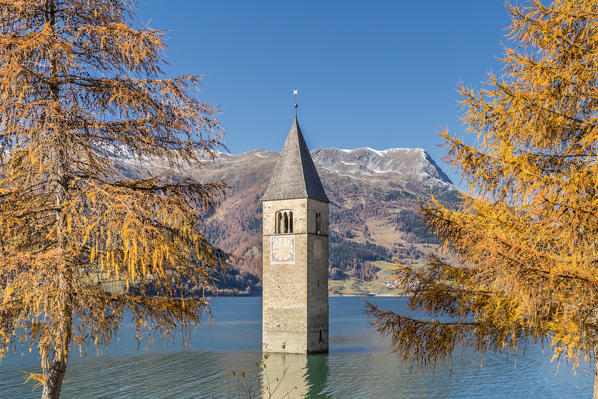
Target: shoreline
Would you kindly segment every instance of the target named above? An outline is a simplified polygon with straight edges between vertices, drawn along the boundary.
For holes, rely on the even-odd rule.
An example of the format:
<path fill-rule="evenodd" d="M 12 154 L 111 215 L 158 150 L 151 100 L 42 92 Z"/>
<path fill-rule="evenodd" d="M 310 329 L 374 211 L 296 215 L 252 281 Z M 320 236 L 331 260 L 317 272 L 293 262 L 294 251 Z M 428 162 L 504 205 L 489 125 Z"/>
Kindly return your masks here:
<path fill-rule="evenodd" d="M 395 297 L 399 298 L 404 297 L 408 297 L 411 295 L 404 295 L 382 294 L 377 295 L 359 294 L 333 294 L 328 296 L 329 298 L 334 297 Z M 255 297 L 262 297 L 262 295 L 209 295 L 205 298 L 212 298 L 216 297 L 220 298 L 224 298 Z"/>

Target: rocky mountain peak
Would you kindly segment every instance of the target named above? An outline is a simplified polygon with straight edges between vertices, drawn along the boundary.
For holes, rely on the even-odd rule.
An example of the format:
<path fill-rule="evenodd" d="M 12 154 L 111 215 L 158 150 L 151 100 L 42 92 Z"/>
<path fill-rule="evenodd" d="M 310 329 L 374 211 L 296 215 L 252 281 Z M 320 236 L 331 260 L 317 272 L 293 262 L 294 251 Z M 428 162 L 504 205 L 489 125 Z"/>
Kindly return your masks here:
<path fill-rule="evenodd" d="M 322 167 L 342 174 L 353 175 L 369 175 L 392 174 L 397 178 L 404 181 L 426 181 L 430 183 L 447 184 L 453 184 L 423 148 L 392 148 L 384 150 L 377 150 L 367 147 L 354 149 L 343 149 L 329 148 L 312 150 L 312 156 L 315 163 Z"/>

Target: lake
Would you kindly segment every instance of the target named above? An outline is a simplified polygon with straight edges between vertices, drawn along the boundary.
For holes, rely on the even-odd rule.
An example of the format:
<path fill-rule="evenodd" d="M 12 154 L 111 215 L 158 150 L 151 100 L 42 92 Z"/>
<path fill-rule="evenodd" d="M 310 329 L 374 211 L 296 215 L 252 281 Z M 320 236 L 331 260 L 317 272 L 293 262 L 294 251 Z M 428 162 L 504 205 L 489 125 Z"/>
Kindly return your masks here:
<path fill-rule="evenodd" d="M 223 297 L 212 299 L 213 322 L 197 329 L 191 338 L 191 347 L 184 349 L 179 335 L 172 344 L 155 343 L 149 350 L 137 346 L 132 325 L 125 323 L 118 334 L 120 338 L 98 357 L 92 349 L 81 359 L 77 350 L 71 356 L 61 398 L 253 398 L 268 397 L 266 388 L 259 388 L 260 380 L 274 392 L 273 398 L 503 398 L 507 399 L 550 398 L 591 398 L 594 368 L 585 362 L 573 374 L 570 365 L 550 363 L 551 348 L 529 347 L 524 355 L 485 354 L 482 368 L 480 356 L 467 350 L 458 351 L 449 365 L 437 369 L 434 374 L 426 375 L 411 373 L 408 365 L 391 353 L 390 340 L 373 332 L 363 311 L 366 299 L 385 308 L 407 313 L 407 298 L 393 297 L 330 297 L 330 353 L 326 355 L 286 355 L 274 354 L 264 359 L 261 352 L 261 297 Z M 23 371 L 39 371 L 39 362 L 34 354 L 23 353 L 7 357 L 0 365 L 0 398 L 40 398 L 41 390 L 32 391 L 33 384 L 24 384 Z M 265 373 L 259 374 L 255 363 L 266 363 Z M 238 377 L 243 371 L 246 378 Z"/>

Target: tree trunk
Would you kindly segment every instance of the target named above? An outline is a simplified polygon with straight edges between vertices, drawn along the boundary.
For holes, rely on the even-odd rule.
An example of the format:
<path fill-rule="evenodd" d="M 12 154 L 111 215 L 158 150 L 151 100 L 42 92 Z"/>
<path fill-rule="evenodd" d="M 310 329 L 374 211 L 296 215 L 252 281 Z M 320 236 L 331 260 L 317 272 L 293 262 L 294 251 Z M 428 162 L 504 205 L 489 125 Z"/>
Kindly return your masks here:
<path fill-rule="evenodd" d="M 67 180 L 66 176 L 67 164 L 67 155 L 66 142 L 61 128 L 58 124 L 53 131 L 56 136 L 58 146 L 55 150 L 55 169 L 50 177 L 55 189 L 57 210 L 55 215 L 56 219 L 57 244 L 64 262 L 58 270 L 58 291 L 60 306 L 57 323 L 57 330 L 58 338 L 53 349 L 52 358 L 48 367 L 41 397 L 43 399 L 59 399 L 60 394 L 66 371 L 70 349 L 72 336 L 73 305 L 72 284 L 73 278 L 71 260 L 65 253 L 67 247 L 64 229 L 64 212 L 62 208 L 67 196 Z M 50 56 L 51 76 L 52 80 L 49 85 L 50 97 L 56 105 L 56 109 L 60 109 L 60 86 L 58 82 L 58 61 L 54 53 Z M 56 0 L 46 0 L 46 18 L 54 35 L 56 35 Z"/>
<path fill-rule="evenodd" d="M 71 339 L 71 330 L 72 326 L 69 319 L 68 326 L 66 322 L 62 324 L 66 329 L 66 335 L 64 338 L 63 345 L 55 350 L 52 357 L 43 388 L 41 399 L 59 399 L 61 389 L 67 366 L 69 352 Z"/>
<path fill-rule="evenodd" d="M 54 349 L 44 384 L 41 399 L 58 399 L 59 397 L 65 374 L 71 345 L 72 333 L 72 320 L 73 316 L 72 307 L 72 297 L 69 292 L 68 282 L 69 278 L 62 274 L 60 283 L 61 287 L 59 289 L 63 290 L 62 297 L 63 307 L 59 317 L 58 333 L 60 337 L 59 343 Z"/>
<path fill-rule="evenodd" d="M 66 370 L 67 363 L 67 359 L 59 360 L 57 356 L 53 356 L 49 370 L 44 384 L 41 399 L 58 399 L 60 395 L 62 384 Z"/>

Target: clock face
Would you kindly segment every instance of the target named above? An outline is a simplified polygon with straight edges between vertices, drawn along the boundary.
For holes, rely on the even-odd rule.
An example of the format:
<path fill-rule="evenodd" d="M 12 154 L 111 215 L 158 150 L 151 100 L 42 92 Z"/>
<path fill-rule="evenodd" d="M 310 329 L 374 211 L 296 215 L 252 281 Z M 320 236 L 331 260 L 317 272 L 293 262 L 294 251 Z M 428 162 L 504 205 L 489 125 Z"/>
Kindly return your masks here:
<path fill-rule="evenodd" d="M 294 243 L 294 236 L 271 236 L 271 263 L 294 263 L 295 250 Z"/>

